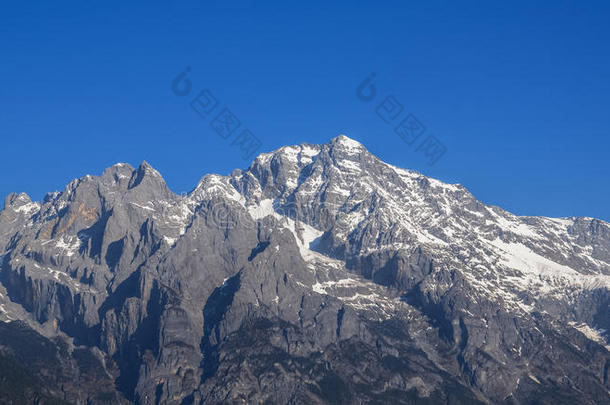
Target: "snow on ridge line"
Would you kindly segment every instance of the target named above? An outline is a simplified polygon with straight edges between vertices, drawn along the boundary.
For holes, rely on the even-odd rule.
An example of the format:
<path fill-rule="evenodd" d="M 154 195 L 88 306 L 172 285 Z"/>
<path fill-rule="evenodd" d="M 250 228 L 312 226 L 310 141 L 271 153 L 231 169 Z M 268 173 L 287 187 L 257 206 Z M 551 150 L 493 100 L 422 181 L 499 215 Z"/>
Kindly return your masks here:
<path fill-rule="evenodd" d="M 256 163 L 263 165 L 266 165 L 274 156 L 279 155 L 291 162 L 294 163 L 308 164 L 312 162 L 314 157 L 318 155 L 321 151 L 320 145 L 314 145 L 306 143 L 301 143 L 303 144 L 295 145 L 283 146 L 274 151 L 260 154 L 254 159 L 250 168 Z"/>
<path fill-rule="evenodd" d="M 350 148 L 360 149 L 364 146 L 359 142 L 351 138 L 344 134 L 339 134 L 335 139 L 337 142 Z"/>
<path fill-rule="evenodd" d="M 241 195 L 229 181 L 229 176 L 224 176 L 216 174 L 207 174 L 201 178 L 196 187 L 188 196 L 187 203 L 196 203 L 206 197 L 212 196 L 215 193 L 219 193 L 232 200 L 236 201 L 244 206 L 245 200 L 244 195 Z"/>
<path fill-rule="evenodd" d="M 37 202 L 32 202 L 25 204 L 13 209 L 16 212 L 23 213 L 27 214 L 26 215 L 37 211 L 41 208 L 41 204 Z"/>
<path fill-rule="evenodd" d="M 340 135 L 332 140 L 331 143 L 333 142 L 337 145 L 340 150 L 349 155 L 357 155 L 361 153 L 365 150 L 364 146 L 360 143 L 344 135 Z"/>
<path fill-rule="evenodd" d="M 420 179 L 424 179 L 428 180 L 433 187 L 437 187 L 451 191 L 457 192 L 465 189 L 462 184 L 458 183 L 448 183 L 425 175 L 414 170 L 406 169 L 396 166 L 380 160 L 380 162 L 390 168 L 402 178 L 407 179 L 411 181 Z"/>

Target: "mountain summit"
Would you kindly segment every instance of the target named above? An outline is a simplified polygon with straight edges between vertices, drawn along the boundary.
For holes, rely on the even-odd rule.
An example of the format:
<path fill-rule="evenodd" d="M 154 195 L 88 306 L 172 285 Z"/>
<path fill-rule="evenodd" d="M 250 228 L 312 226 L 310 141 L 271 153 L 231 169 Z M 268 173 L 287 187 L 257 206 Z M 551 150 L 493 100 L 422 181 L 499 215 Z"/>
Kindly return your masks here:
<path fill-rule="evenodd" d="M 161 175 L 145 161 L 136 169 L 124 163 L 110 167 L 100 177 L 84 176 L 37 204 L 24 194 L 10 194 L 0 215 L 0 361 L 14 366 L 28 383 L 20 391 L 43 404 L 54 399 L 75 403 L 199 404 L 206 403 L 350 404 L 355 403 L 590 403 L 610 403 L 610 341 L 605 331 L 610 329 L 610 224 L 590 218 L 521 217 L 479 201 L 461 185 L 449 184 L 382 162 L 358 142 L 342 134 L 326 144 L 286 146 L 257 157 L 248 168 L 227 176 L 207 175 L 185 197 L 171 193 Z M 44 350 L 45 356 L 32 358 L 30 350 Z M 0 371 L 0 383 L 11 380 Z"/>

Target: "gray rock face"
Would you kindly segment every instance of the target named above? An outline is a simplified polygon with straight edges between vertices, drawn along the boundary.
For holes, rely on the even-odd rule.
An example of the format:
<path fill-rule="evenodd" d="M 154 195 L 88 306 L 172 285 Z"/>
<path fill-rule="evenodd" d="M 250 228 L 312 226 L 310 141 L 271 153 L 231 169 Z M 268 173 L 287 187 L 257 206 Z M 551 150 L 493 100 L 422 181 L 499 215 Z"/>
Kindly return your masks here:
<path fill-rule="evenodd" d="M 519 217 L 476 200 L 463 186 L 444 183 L 382 162 L 357 142 L 340 135 L 328 144 L 289 146 L 257 157 L 247 170 L 237 170 L 230 176 L 206 175 L 188 196 L 173 195 L 158 172 L 145 162 L 137 168 L 117 163 L 98 177 L 85 176 L 37 203 L 24 194 L 9 194 L 0 215 L 0 319 L 8 328 L 17 325 L 72 352 L 97 359 L 91 368 L 77 373 L 104 376 L 112 384 L 88 385 L 86 396 L 73 385 L 48 382 L 47 394 L 77 404 L 129 401 L 142 404 L 253 403 L 301 404 L 428 403 L 610 403 L 610 343 L 604 330 L 610 330 L 610 225 L 592 218 Z M 81 369 L 59 357 L 51 362 L 66 375 Z M 0 355 L 16 358 L 15 340 L 0 345 Z"/>

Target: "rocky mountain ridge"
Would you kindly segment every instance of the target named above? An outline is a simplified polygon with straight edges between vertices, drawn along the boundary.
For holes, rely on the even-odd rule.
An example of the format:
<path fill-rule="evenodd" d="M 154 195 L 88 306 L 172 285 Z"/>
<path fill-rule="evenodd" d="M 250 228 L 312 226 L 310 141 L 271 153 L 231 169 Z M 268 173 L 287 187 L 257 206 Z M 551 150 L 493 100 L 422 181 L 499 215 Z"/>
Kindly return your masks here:
<path fill-rule="evenodd" d="M 187 196 L 172 194 L 159 173 L 145 162 L 136 169 L 124 163 L 111 166 L 100 177 L 86 176 L 35 203 L 25 194 L 10 194 L 0 215 L 0 319 L 9 327 L 25 328 L 70 353 L 89 353 L 97 361 L 79 376 L 102 375 L 115 385 L 101 394 L 95 385 L 51 387 L 48 394 L 72 403 L 130 402 L 148 404 L 231 403 L 493 403 L 610 403 L 610 342 L 605 331 L 610 329 L 610 224 L 590 218 L 519 217 L 476 200 L 462 185 L 447 184 L 382 162 L 355 140 L 342 135 L 323 145 L 291 145 L 257 157 L 247 170 L 235 170 L 230 176 L 206 175 Z M 0 354 L 17 353 L 11 344 L 0 343 Z"/>

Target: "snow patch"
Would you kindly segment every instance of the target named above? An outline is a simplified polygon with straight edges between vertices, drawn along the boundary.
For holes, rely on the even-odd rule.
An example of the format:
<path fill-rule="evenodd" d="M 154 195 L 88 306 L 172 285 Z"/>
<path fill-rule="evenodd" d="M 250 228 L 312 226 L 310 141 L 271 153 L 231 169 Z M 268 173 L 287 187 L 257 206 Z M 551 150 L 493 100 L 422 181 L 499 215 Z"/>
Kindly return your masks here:
<path fill-rule="evenodd" d="M 264 199 L 257 204 L 253 205 L 247 207 L 248 211 L 252 217 L 252 218 L 256 220 L 261 219 L 269 215 L 274 215 L 275 211 L 273 205 L 273 199 Z"/>
<path fill-rule="evenodd" d="M 148 204 L 153 204 L 150 202 L 148 202 L 146 206 L 143 206 L 138 204 L 134 202 L 129 202 L 129 204 L 133 205 L 141 209 L 147 210 L 150 211 L 155 211 L 154 207 L 149 206 Z"/>
<path fill-rule="evenodd" d="M 22 213 L 29 215 L 39 210 L 41 206 L 40 205 L 39 203 L 35 202 L 32 202 L 25 204 L 18 207 L 14 209 L 15 212 Z"/>
<path fill-rule="evenodd" d="M 62 250 L 65 256 L 70 257 L 77 253 L 81 243 L 80 238 L 72 236 L 67 237 L 62 235 L 55 243 L 55 247 Z M 51 241 L 46 241 L 42 243 L 45 244 Z"/>
<path fill-rule="evenodd" d="M 163 240 L 170 246 L 172 246 L 176 243 L 177 239 L 178 238 L 172 238 L 167 236 L 163 236 Z"/>
<path fill-rule="evenodd" d="M 569 325 L 580 331 L 582 333 L 589 339 L 605 347 L 610 352 L 610 345 L 607 344 L 606 339 L 602 336 L 606 331 L 602 329 L 595 329 L 584 323 L 577 324 L 576 322 L 570 322 Z"/>

